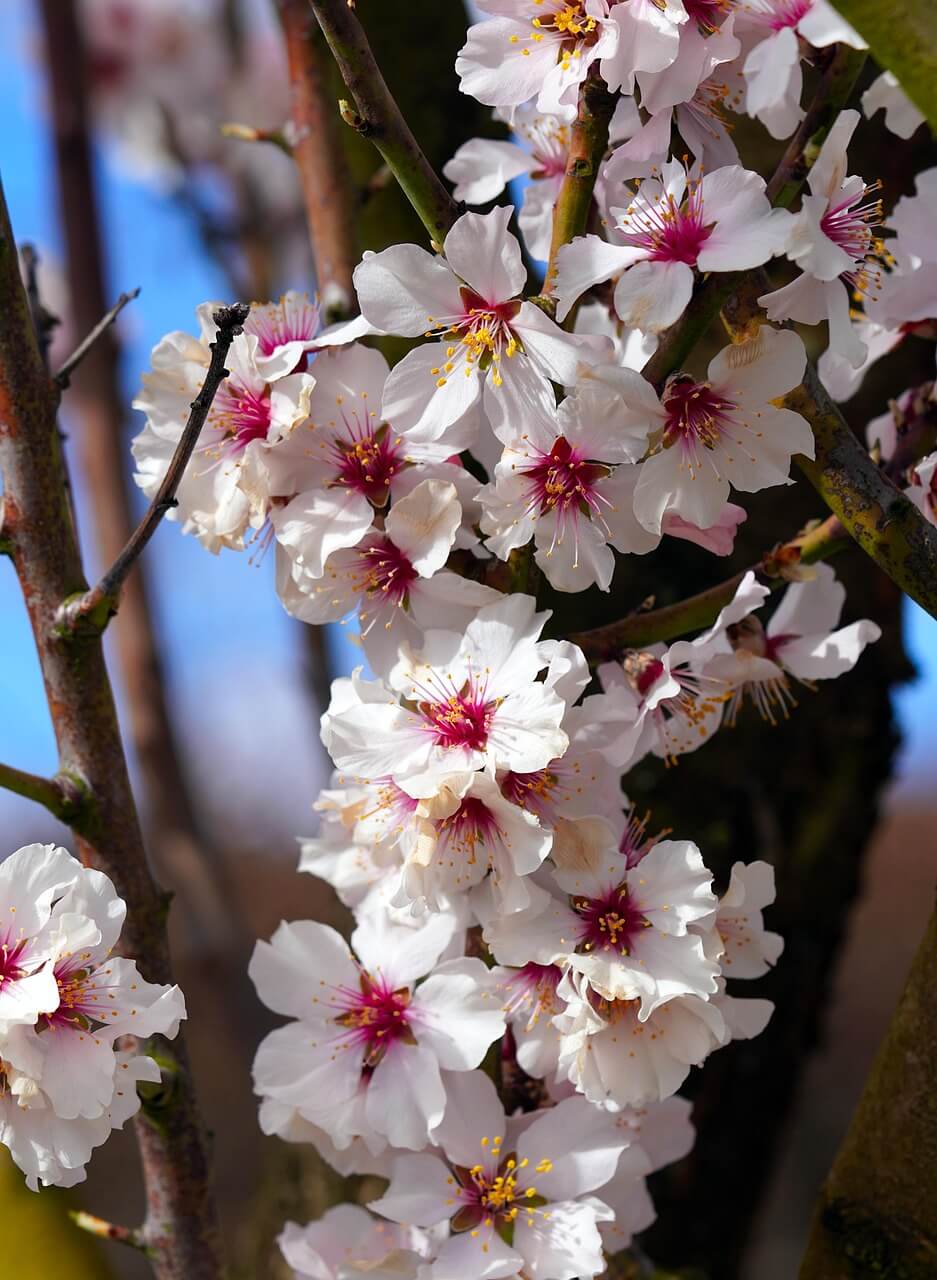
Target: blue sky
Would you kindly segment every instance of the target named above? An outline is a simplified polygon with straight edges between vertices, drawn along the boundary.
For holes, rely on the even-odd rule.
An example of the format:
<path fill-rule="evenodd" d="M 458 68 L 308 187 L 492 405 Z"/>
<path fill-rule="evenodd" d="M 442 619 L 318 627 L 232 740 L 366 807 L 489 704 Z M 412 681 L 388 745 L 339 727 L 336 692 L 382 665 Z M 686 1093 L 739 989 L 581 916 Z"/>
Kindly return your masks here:
<path fill-rule="evenodd" d="M 236 787 L 238 818 L 254 828 L 298 829 L 311 803 L 319 767 L 314 725 L 302 685 L 302 655 L 298 628 L 283 614 L 272 588 L 272 556 L 252 565 L 245 554 L 213 556 L 166 524 L 147 552 L 174 706 L 193 752 L 199 777 L 217 804 L 230 804 Z M 142 297 L 125 313 L 122 331 L 128 404 L 155 343 L 169 329 L 193 327 L 195 306 L 205 299 L 225 296 L 225 284 L 201 251 L 191 222 L 166 196 L 125 174 L 104 145 L 98 157 L 112 295 L 139 284 Z M 0 167 L 18 239 L 32 240 L 53 264 L 59 251 L 55 193 L 36 37 L 29 0 L 5 0 L 0 9 L 0 40 L 7 55 L 0 85 Z M 0 560 L 0 759 L 30 770 L 52 772 L 56 759 L 38 669 L 11 566 Z M 908 644 L 922 677 L 898 696 L 898 710 L 906 738 L 902 771 L 906 781 L 923 780 L 927 758 L 937 746 L 937 624 L 912 605 L 908 609 Z M 20 834 L 32 816 L 27 803 L 0 794 L 0 816 Z M 340 639 L 334 641 L 339 666 L 353 662 L 354 648 Z M 83 521 L 89 563 L 94 566 L 88 520 Z M 258 821 L 258 804 L 272 810 Z"/>

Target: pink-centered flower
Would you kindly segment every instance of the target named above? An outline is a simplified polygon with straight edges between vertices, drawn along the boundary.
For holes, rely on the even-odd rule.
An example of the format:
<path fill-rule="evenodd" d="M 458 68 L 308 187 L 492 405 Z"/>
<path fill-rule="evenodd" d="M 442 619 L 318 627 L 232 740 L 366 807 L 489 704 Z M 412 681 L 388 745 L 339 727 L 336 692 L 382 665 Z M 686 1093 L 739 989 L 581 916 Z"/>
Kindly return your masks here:
<path fill-rule="evenodd" d="M 565 333 L 540 308 L 521 298 L 527 275 L 517 239 L 507 229 L 513 210 L 509 205 L 486 214 L 466 213 L 455 222 L 444 241 L 444 257 L 434 256 L 413 245 L 400 245 L 366 257 L 354 273 L 362 315 L 380 332 L 435 339 L 410 351 L 389 375 L 383 397 L 383 416 L 413 439 L 441 441 L 457 423 L 475 422 L 481 409 L 499 438 L 506 441 L 519 422 L 550 417 L 556 410 L 551 381 L 570 386 L 577 380 L 581 363 L 591 364 L 610 355 L 610 346 L 604 339 Z"/>
<path fill-rule="evenodd" d="M 375 1152 L 387 1145 L 421 1150 L 446 1112 L 446 1095 L 439 1068 L 458 1073 L 478 1066 L 489 1045 L 503 1032 L 504 1022 L 481 960 L 463 958 L 438 962 L 453 939 L 453 917 L 435 914 L 417 929 L 392 923 L 384 911 L 362 913 L 352 939 L 354 953 L 335 930 L 315 922 L 282 923 L 270 944 L 259 942 L 248 970 L 262 1000 L 276 1012 L 299 1019 L 271 1033 L 261 1044 L 253 1067 L 257 1093 L 289 1108 L 330 1135 L 339 1149 L 360 1135 Z"/>
<path fill-rule="evenodd" d="M 564 319 L 577 299 L 596 283 L 618 276 L 614 296 L 617 313 L 628 326 L 655 333 L 672 325 L 684 311 L 692 293 L 695 267 L 702 272 L 740 270 L 760 265 L 784 249 L 791 217 L 786 211 L 769 207 L 762 178 L 738 166 L 727 166 L 699 177 L 688 175 L 683 163 L 673 160 L 664 165 L 661 176 L 645 180 L 627 207 L 612 208 L 612 243 L 593 235 L 577 238 L 559 251 L 554 282 L 558 319 Z"/>

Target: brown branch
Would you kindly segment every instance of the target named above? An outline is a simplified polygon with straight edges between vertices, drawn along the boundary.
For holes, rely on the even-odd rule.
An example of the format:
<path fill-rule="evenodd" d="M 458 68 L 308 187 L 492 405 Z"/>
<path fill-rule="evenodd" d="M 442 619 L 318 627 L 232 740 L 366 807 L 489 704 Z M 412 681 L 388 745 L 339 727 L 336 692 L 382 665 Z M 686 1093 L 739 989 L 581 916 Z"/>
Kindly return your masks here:
<path fill-rule="evenodd" d="M 434 242 L 439 244 L 459 214 L 459 208 L 428 161 L 403 117 L 382 75 L 361 24 L 347 0 L 309 0 L 355 105 L 355 110 L 341 113 L 348 123 L 372 142 L 392 172 Z"/>
<path fill-rule="evenodd" d="M 800 1275 L 801 1280 L 825 1280 L 840 1276 L 858 1280 L 887 1276 L 926 1280 L 937 1274 L 937 1008 L 933 996 L 937 985 L 937 912 L 933 913 L 915 958 L 903 993 L 868 1078 L 859 1105 L 822 1190 Z"/>
<path fill-rule="evenodd" d="M 712 625 L 722 608 L 731 602 L 747 570 L 743 570 L 724 581 L 693 596 L 659 609 L 636 612 L 625 618 L 592 630 L 571 635 L 569 639 L 580 647 L 592 664 L 620 657 L 627 649 L 671 640 Z M 800 564 L 809 565 L 830 557 L 849 545 L 848 534 L 836 517 L 831 516 L 766 554 L 750 568 L 774 590 L 790 581 L 790 570 Z"/>
<path fill-rule="evenodd" d="M 119 731 L 113 697 L 98 634 L 64 641 L 57 630 L 61 602 L 87 589 L 67 501 L 64 463 L 56 426 L 56 392 L 42 364 L 20 275 L 14 237 L 0 186 L 0 464 L 4 485 L 4 536 L 8 539 L 36 644 L 59 755 L 59 772 L 80 780 L 88 798 L 73 826 L 84 861 L 109 875 L 129 909 L 121 940 L 122 953 L 138 962 L 147 979 L 163 983 L 172 981 L 166 929 L 166 903 L 149 870 Z M 137 1121 L 147 1194 L 147 1216 L 143 1231 L 158 1280 L 220 1280 L 220 1248 L 210 1185 L 207 1152 L 182 1038 L 172 1043 L 156 1041 L 155 1052 L 172 1077 L 172 1088 L 157 1111 L 154 1103 Z"/>
<path fill-rule="evenodd" d="M 190 926 L 221 952 L 239 945 L 237 907 L 218 851 L 201 826 L 171 719 L 151 613 L 146 565 L 140 562 L 125 583 L 114 631 L 128 714 L 129 732 L 144 788 L 143 803 L 156 866 L 174 890 Z M 73 0 L 55 0 L 43 7 L 60 212 L 65 244 L 65 265 L 73 324 L 79 333 L 91 330 L 107 308 L 106 268 L 91 155 L 85 50 Z M 79 429 L 74 434 L 88 489 L 101 564 L 110 564 L 126 543 L 136 524 L 126 445 L 126 412 L 121 392 L 120 353 L 115 328 L 106 330 L 74 373 L 67 409 L 77 411 Z"/>
<path fill-rule="evenodd" d="M 53 375 L 53 380 L 60 389 L 66 389 L 70 382 L 71 375 L 88 353 L 94 344 L 114 322 L 124 307 L 140 295 L 140 287 L 128 292 L 121 293 L 114 305 L 109 309 Z"/>
<path fill-rule="evenodd" d="M 347 160 L 339 139 L 334 100 L 330 97 L 324 69 L 321 32 L 307 0 L 276 0 L 285 39 L 289 69 L 292 136 L 292 154 L 299 172 L 319 291 L 328 293 L 330 319 L 350 318 L 356 309 L 352 274 L 359 258 L 356 242 L 354 200 Z"/>
<path fill-rule="evenodd" d="M 210 345 L 212 355 L 202 388 L 192 404 L 189 416 L 164 477 L 147 511 L 112 564 L 93 588 L 65 601 L 60 611 L 59 622 L 60 633 L 65 635 L 92 630 L 101 632 L 118 609 L 121 589 L 126 578 L 167 512 L 177 505 L 175 496 L 220 384 L 229 374 L 224 364 L 234 339 L 242 330 L 243 323 L 249 313 L 249 305 L 240 303 L 214 311 L 213 318 L 217 326 L 216 338 Z"/>

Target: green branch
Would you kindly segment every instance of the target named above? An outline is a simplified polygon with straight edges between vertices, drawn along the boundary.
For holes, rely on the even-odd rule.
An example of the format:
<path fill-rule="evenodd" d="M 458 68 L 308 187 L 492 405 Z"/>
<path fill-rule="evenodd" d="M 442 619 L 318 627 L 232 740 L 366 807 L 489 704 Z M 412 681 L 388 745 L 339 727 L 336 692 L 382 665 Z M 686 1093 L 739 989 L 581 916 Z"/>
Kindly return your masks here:
<path fill-rule="evenodd" d="M 746 571 L 741 571 L 723 582 L 684 600 L 658 609 L 637 613 L 602 627 L 570 636 L 592 663 L 610 660 L 621 656 L 627 649 L 643 647 L 654 643 L 670 641 L 712 625 L 723 607 L 731 602 Z M 791 579 L 790 570 L 800 564 L 809 565 L 828 558 L 849 545 L 846 531 L 836 517 L 831 517 L 765 555 L 757 564 L 750 566 L 774 591 Z"/>
<path fill-rule="evenodd" d="M 0 787 L 41 805 L 67 826 L 75 824 L 85 799 L 84 789 L 76 780 L 66 775 L 59 775 L 51 779 L 37 775 L 0 763 Z"/>
<path fill-rule="evenodd" d="M 854 0 L 836 0 L 836 9 L 860 34 L 868 43 L 876 61 L 896 75 L 908 96 L 925 116 L 933 130 L 937 131 L 937 44 L 935 40 L 935 13 L 933 0 Z"/>
<path fill-rule="evenodd" d="M 557 256 L 560 248 L 586 233 L 596 183 L 609 140 L 609 128 L 616 100 L 599 78 L 590 75 L 580 87 L 577 115 L 571 129 L 570 147 L 563 181 L 554 209 L 551 245 L 544 286 L 545 300 L 550 299 L 545 309 L 555 312 L 555 303 L 551 297 L 557 270 Z M 572 327 L 569 319 L 566 327 Z"/>
<path fill-rule="evenodd" d="M 343 120 L 372 142 L 395 177 L 434 242 L 440 244 L 459 214 L 459 208 L 428 161 L 403 117 L 382 75 L 360 22 L 346 0 L 309 0 L 354 103 L 354 111 L 348 103 L 340 104 Z"/>

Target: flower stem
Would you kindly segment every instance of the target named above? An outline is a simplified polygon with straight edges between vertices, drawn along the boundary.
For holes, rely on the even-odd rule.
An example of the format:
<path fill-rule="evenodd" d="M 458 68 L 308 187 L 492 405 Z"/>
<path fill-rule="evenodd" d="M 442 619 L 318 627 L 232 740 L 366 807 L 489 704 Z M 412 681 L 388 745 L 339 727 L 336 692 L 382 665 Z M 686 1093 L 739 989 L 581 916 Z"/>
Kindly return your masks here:
<path fill-rule="evenodd" d="M 382 75 L 361 24 L 346 0 L 309 0 L 355 105 L 354 112 L 349 108 L 342 110 L 343 119 L 376 147 L 420 218 L 434 243 L 440 243 L 459 214 L 459 209 L 416 141 Z"/>

